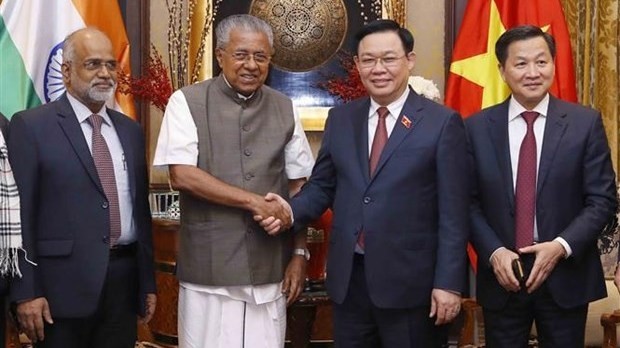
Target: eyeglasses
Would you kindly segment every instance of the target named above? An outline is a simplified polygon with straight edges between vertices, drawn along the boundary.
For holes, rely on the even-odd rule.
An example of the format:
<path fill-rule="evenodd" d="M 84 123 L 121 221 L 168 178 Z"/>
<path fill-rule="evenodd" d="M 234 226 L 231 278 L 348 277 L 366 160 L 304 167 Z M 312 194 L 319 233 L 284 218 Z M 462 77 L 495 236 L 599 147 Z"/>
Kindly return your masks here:
<path fill-rule="evenodd" d="M 372 57 L 366 57 L 362 58 L 356 57 L 357 63 L 361 68 L 366 69 L 374 68 L 379 61 L 384 67 L 393 67 L 399 65 L 399 60 L 407 56 L 406 53 L 405 55 L 399 56 Z"/>
<path fill-rule="evenodd" d="M 230 53 L 222 49 L 221 51 L 231 56 L 235 62 L 240 63 L 244 63 L 249 62 L 251 56 L 255 63 L 261 65 L 267 64 L 271 61 L 271 56 L 264 53 L 251 53 L 240 51 Z"/>
<path fill-rule="evenodd" d="M 118 61 L 114 60 L 89 59 L 83 62 L 83 67 L 87 70 L 91 71 L 95 71 L 100 69 L 104 66 L 108 71 L 112 72 L 114 72 L 117 70 L 118 66 Z"/>

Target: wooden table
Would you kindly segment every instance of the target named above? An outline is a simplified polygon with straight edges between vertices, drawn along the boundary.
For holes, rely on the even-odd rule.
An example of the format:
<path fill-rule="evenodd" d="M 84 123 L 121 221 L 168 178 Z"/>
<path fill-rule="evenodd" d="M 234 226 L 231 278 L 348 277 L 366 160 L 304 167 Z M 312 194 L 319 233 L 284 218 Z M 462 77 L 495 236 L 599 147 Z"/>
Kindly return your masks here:
<path fill-rule="evenodd" d="M 325 291 L 307 291 L 302 293 L 299 299 L 288 309 L 287 316 L 287 336 L 290 341 L 292 348 L 308 348 L 311 341 L 333 341 L 333 329 L 331 307 L 331 303 Z"/>

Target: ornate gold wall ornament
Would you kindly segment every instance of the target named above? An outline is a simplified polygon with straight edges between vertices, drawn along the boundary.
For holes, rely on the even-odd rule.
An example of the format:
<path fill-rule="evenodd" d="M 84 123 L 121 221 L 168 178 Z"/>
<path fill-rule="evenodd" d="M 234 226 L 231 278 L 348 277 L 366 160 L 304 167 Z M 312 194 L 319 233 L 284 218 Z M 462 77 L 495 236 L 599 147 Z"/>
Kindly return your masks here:
<path fill-rule="evenodd" d="M 343 0 L 253 0 L 250 9 L 250 13 L 264 20 L 272 26 L 274 33 L 274 46 L 276 53 L 271 61 L 274 65 L 284 70 L 296 72 L 308 71 L 325 63 L 339 50 L 345 38 L 348 24 L 347 12 Z"/>
<path fill-rule="evenodd" d="M 385 10 L 387 18 L 395 21 L 402 27 L 407 27 L 406 18 L 406 0 L 384 0 L 383 3 Z"/>

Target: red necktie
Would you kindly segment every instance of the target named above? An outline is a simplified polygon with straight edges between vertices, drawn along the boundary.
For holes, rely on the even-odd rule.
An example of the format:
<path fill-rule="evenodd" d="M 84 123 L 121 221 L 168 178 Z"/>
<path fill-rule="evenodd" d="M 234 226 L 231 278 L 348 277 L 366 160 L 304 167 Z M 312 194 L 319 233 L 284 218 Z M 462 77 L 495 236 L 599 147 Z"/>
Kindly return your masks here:
<path fill-rule="evenodd" d="M 105 140 L 101 133 L 101 127 L 103 119 L 100 115 L 94 114 L 87 118 L 92 127 L 92 155 L 101 184 L 108 201 L 110 225 L 110 246 L 114 246 L 117 242 L 121 234 L 120 210 L 113 163 L 109 149 Z"/>
<path fill-rule="evenodd" d="M 521 114 L 527 125 L 527 131 L 520 148 L 515 193 L 515 243 L 517 249 L 533 244 L 534 228 L 536 202 L 537 153 L 536 142 L 533 126 L 536 119 L 539 115 L 537 112 L 528 111 Z"/>
<path fill-rule="evenodd" d="M 387 142 L 388 137 L 386 125 L 386 118 L 390 111 L 385 107 L 379 107 L 377 110 L 378 120 L 376 129 L 371 149 L 369 163 L 370 175 L 373 176 L 380 158 L 382 150 Z"/>
<path fill-rule="evenodd" d="M 386 118 L 390 111 L 385 107 L 379 107 L 377 110 L 378 117 L 378 121 L 371 149 L 370 157 L 369 162 L 369 169 L 371 177 L 372 177 L 376 169 L 381 153 L 387 142 L 388 137 L 387 133 L 386 122 Z M 360 252 L 364 250 L 364 232 L 363 230 L 358 234 L 357 246 Z"/>

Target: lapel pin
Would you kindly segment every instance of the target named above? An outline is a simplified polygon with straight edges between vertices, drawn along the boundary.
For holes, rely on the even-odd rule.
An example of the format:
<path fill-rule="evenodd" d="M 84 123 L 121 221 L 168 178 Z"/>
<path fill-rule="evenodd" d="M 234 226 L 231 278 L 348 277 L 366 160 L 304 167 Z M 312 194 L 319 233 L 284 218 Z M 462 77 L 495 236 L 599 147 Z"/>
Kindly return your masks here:
<path fill-rule="evenodd" d="M 411 120 L 405 115 L 402 116 L 401 122 L 407 129 L 411 128 L 412 124 Z"/>

